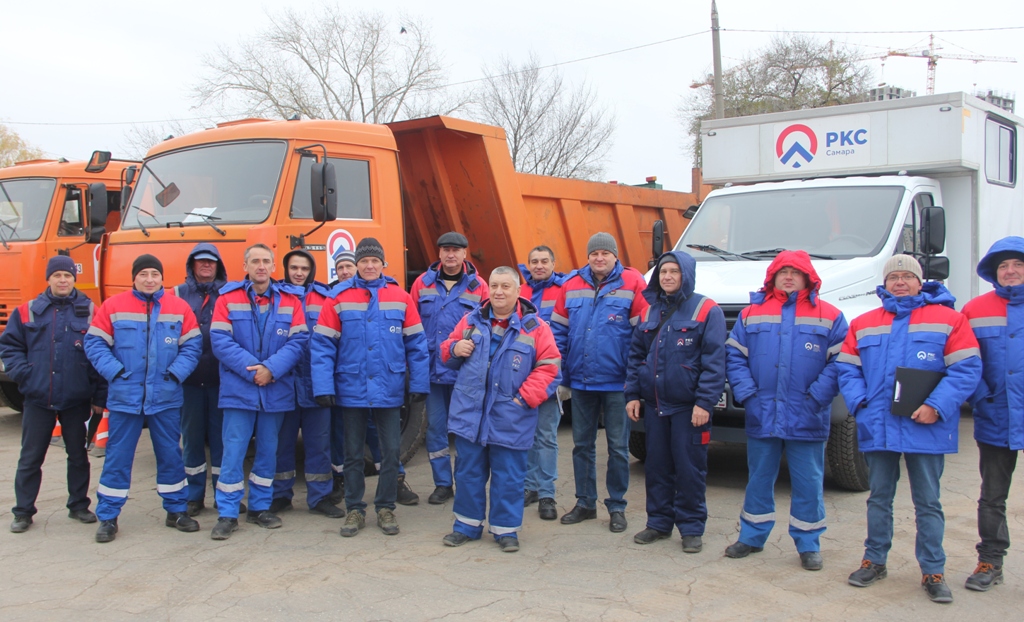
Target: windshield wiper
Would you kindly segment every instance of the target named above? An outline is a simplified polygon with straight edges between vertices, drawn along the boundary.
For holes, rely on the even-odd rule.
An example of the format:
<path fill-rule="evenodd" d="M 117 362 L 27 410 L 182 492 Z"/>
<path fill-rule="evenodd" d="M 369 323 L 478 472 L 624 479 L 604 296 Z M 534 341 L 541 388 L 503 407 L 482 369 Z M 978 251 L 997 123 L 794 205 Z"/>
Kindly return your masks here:
<path fill-rule="evenodd" d="M 139 212 L 148 216 L 153 220 L 155 224 L 159 225 L 160 224 L 155 215 L 147 211 L 136 205 L 130 205 L 128 209 L 133 209 Z M 136 220 L 142 233 L 147 237 L 150 237 L 150 234 L 139 218 L 137 216 Z"/>
<path fill-rule="evenodd" d="M 741 255 L 747 257 L 768 256 L 776 256 L 780 253 L 789 250 L 784 248 L 776 248 L 772 249 L 765 249 L 745 252 Z M 833 260 L 836 258 L 829 255 L 811 253 L 807 253 L 810 257 L 818 259 Z"/>
<path fill-rule="evenodd" d="M 757 260 L 752 257 L 746 257 L 745 254 L 739 254 L 719 248 L 713 245 L 697 244 L 687 244 L 687 248 L 692 248 L 699 251 L 715 255 L 719 257 L 724 261 L 726 257 L 733 257 L 755 261 Z"/>
<path fill-rule="evenodd" d="M 226 232 L 215 225 L 213 221 L 221 220 L 221 218 L 206 214 L 194 211 L 186 213 L 186 216 L 193 216 L 201 219 L 218 233 L 223 236 L 226 236 Z M 183 221 L 178 223 L 180 227 L 183 226 Z M 169 222 L 168 226 L 170 226 Z"/>
<path fill-rule="evenodd" d="M 13 211 L 17 214 L 13 201 L 8 193 L 4 184 L 0 183 L 0 191 L 2 191 L 5 198 Z M 17 235 L 16 227 L 12 226 L 5 221 L 0 220 L 2 224 L 11 230 L 12 238 Z M 5 236 L 0 235 L 0 240 L 5 250 L 9 250 L 8 240 Z"/>

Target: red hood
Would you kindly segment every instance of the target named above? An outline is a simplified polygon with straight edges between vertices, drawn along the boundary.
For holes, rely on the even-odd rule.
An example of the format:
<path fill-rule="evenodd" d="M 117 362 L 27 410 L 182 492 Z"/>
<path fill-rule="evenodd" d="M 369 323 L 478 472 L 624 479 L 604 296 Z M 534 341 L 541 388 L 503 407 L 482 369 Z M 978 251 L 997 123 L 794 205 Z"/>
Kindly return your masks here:
<path fill-rule="evenodd" d="M 801 292 L 801 297 L 812 293 L 817 294 L 821 286 L 821 280 L 814 268 L 809 255 L 803 250 L 787 250 L 778 254 L 768 268 L 762 290 L 767 297 L 775 295 L 774 281 L 777 273 L 784 267 L 792 267 L 802 272 L 808 276 L 810 287 Z"/>

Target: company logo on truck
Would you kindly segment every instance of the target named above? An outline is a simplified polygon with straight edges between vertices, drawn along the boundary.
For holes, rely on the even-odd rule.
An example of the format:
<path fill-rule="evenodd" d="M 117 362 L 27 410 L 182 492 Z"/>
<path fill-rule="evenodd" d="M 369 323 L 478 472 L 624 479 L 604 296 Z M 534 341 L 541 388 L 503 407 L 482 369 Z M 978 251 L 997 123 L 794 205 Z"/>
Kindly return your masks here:
<path fill-rule="evenodd" d="M 785 165 L 789 165 L 793 168 L 799 168 L 804 164 L 810 163 L 813 159 L 818 147 L 818 140 L 813 130 L 803 124 L 794 124 L 785 128 L 779 135 L 776 141 L 776 153 L 781 163 Z M 797 133 L 793 140 L 789 141 L 790 146 L 785 150 L 785 146 L 789 137 Z"/>
<path fill-rule="evenodd" d="M 775 134 L 775 173 L 797 170 L 808 170 L 813 171 L 866 166 L 870 165 L 869 132 L 870 115 L 849 115 L 840 117 L 827 117 L 819 119 L 810 119 L 804 122 L 783 124 L 774 124 Z"/>

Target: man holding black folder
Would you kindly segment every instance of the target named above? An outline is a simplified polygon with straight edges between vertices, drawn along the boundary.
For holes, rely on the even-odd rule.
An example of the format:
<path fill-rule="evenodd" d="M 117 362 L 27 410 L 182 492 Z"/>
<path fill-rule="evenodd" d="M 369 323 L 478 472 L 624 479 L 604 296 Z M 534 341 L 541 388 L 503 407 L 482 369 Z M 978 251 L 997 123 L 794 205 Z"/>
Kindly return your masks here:
<path fill-rule="evenodd" d="M 887 576 L 886 561 L 893 535 L 893 501 L 900 472 L 900 456 L 905 459 L 917 524 L 916 556 L 922 572 L 922 585 L 933 602 L 952 603 L 952 595 L 944 579 L 945 554 L 942 545 L 945 523 L 939 496 L 945 454 L 958 452 L 959 406 L 975 391 L 982 368 L 979 347 L 966 317 L 953 309 L 954 297 L 940 282 L 922 283 L 922 270 L 917 260 L 909 255 L 894 255 L 884 266 L 884 285 L 876 289 L 883 306 L 853 319 L 838 360 L 840 389 L 849 408 L 857 420 L 859 446 L 869 466 L 870 495 L 867 502 L 867 536 L 862 567 L 850 575 L 848 583 L 863 588 Z M 943 376 L 924 401 L 913 410 L 910 417 L 894 414 L 894 406 L 906 407 L 904 395 L 895 396 L 897 374 L 907 379 L 907 370 L 898 373 L 898 367 L 937 373 Z"/>

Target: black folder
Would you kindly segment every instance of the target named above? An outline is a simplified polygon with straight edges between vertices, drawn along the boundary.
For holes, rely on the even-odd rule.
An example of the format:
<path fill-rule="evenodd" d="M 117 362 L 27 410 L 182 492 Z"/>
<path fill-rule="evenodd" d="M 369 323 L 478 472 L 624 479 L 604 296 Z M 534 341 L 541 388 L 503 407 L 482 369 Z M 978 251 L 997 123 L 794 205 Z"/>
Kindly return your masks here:
<path fill-rule="evenodd" d="M 892 414 L 900 416 L 910 417 L 925 401 L 945 376 L 943 372 L 932 371 L 906 367 L 896 367 L 895 384 L 891 407 Z"/>

